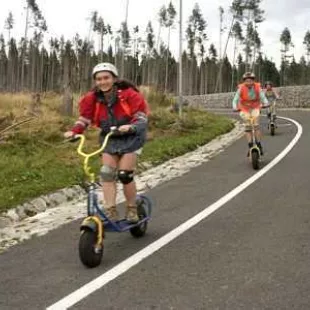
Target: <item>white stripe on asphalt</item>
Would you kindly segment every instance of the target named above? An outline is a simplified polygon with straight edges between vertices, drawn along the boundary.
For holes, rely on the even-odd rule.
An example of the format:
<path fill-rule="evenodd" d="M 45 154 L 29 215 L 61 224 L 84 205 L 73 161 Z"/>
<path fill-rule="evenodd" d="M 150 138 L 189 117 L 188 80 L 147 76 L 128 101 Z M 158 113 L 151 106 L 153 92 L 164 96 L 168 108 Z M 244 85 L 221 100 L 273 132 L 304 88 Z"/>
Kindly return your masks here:
<path fill-rule="evenodd" d="M 214 203 L 199 213 L 143 249 L 131 256 L 100 276 L 73 292 L 54 304 L 48 307 L 47 310 L 60 310 L 67 309 L 85 298 L 116 278 L 123 274 L 146 258 L 153 254 L 196 225 L 209 216 L 235 197 L 260 178 L 281 161 L 293 148 L 301 137 L 303 129 L 299 123 L 292 119 L 281 117 L 281 119 L 292 122 L 297 128 L 297 133 L 293 139 L 289 144 L 275 159 L 251 177 L 224 196 Z"/>

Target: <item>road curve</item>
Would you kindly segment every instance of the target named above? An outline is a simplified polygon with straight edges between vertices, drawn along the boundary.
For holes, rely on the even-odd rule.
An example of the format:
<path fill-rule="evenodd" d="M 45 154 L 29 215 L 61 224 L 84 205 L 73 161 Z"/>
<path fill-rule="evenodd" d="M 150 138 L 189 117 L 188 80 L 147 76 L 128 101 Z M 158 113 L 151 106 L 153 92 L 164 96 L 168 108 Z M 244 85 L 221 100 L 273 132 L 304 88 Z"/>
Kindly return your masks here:
<path fill-rule="evenodd" d="M 295 119 L 303 125 L 303 134 L 299 142 L 285 158 L 267 173 L 211 215 L 170 243 L 91 295 L 74 305 L 72 309 L 160 309 L 310 309 L 309 255 L 310 217 L 307 164 L 310 153 L 309 140 L 309 112 L 285 112 L 285 116 Z M 193 170 L 183 177 L 163 184 L 149 193 L 156 203 L 154 218 L 150 225 L 148 234 L 144 239 L 136 240 L 125 234 L 110 234 L 106 242 L 106 250 L 102 266 L 93 270 L 88 270 L 81 266 L 77 255 L 78 221 L 64 226 L 45 236 L 28 241 L 0 255 L 0 309 L 44 309 L 96 278 L 181 224 L 215 202 L 255 174 L 245 158 L 245 142 L 240 140 L 214 159 Z M 297 127 L 282 120 L 277 137 L 263 137 L 266 150 L 265 165 L 269 163 L 284 150 L 296 135 Z"/>

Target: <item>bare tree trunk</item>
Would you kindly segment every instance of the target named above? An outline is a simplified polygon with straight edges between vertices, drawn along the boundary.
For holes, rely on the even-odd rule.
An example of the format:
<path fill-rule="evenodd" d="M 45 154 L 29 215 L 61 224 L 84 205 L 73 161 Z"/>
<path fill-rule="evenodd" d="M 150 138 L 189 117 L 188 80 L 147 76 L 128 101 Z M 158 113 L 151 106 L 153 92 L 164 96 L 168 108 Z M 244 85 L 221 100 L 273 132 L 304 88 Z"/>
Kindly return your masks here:
<path fill-rule="evenodd" d="M 36 61 L 37 57 L 36 56 L 36 49 L 33 45 L 32 47 L 31 56 L 32 61 L 31 62 L 31 91 L 34 92 L 35 92 L 36 84 L 35 85 L 36 80 L 35 77 Z"/>
<path fill-rule="evenodd" d="M 81 91 L 86 91 L 86 90 L 88 87 L 89 67 L 90 69 L 90 51 L 88 50 L 86 51 L 85 60 L 85 65 L 83 75 L 83 80 L 82 87 Z"/>
<path fill-rule="evenodd" d="M 100 38 L 100 62 L 103 62 L 103 41 L 104 37 L 103 33 L 103 29 L 101 27 Z"/>
<path fill-rule="evenodd" d="M 24 72 L 25 56 L 27 45 L 27 38 L 29 22 L 29 12 L 30 8 L 28 4 L 26 10 L 26 23 L 25 27 L 24 40 L 22 48 L 22 56 L 21 73 L 21 90 L 23 90 L 24 86 Z"/>
<path fill-rule="evenodd" d="M 223 25 L 223 16 L 221 10 L 220 11 L 220 27 L 219 44 L 219 57 L 220 65 L 222 66 L 223 57 L 222 52 L 222 43 Z M 222 74 L 220 74 L 219 79 L 219 92 L 222 92 L 223 87 Z"/>
<path fill-rule="evenodd" d="M 136 58 L 135 63 L 135 79 L 134 79 L 136 86 L 138 83 L 139 69 L 138 61 Z"/>
<path fill-rule="evenodd" d="M 234 88 L 234 77 L 235 69 L 234 71 L 235 65 L 235 61 L 237 49 L 237 39 L 235 36 L 234 47 L 233 55 L 232 70 L 232 75 L 231 88 L 231 92 L 233 92 Z"/>
<path fill-rule="evenodd" d="M 40 73 L 40 91 L 43 92 L 43 83 L 45 82 L 44 67 L 44 50 L 42 50 L 41 55 Z"/>
<path fill-rule="evenodd" d="M 134 66 L 134 79 L 133 79 L 135 83 L 136 84 L 137 84 L 138 76 L 138 65 L 137 67 L 138 59 L 137 55 L 138 49 L 138 41 L 137 36 L 135 36 L 133 45 L 134 49 L 133 53 L 134 57 L 133 56 Z"/>
<path fill-rule="evenodd" d="M 1 75 L 0 76 L 0 91 L 6 90 L 5 89 L 5 79 L 6 75 L 5 64 L 0 61 L 0 72 L 4 73 Z"/>
<path fill-rule="evenodd" d="M 200 95 L 204 94 L 204 66 L 205 68 L 204 64 L 203 59 L 200 66 L 200 87 L 199 85 L 200 91 Z"/>
<path fill-rule="evenodd" d="M 68 116 L 72 116 L 73 114 L 73 98 L 71 89 L 70 85 L 66 85 L 64 90 L 63 105 L 62 110 L 62 114 Z"/>
<path fill-rule="evenodd" d="M 193 95 L 194 83 L 195 78 L 194 77 L 194 59 L 192 59 L 194 58 L 190 59 L 190 69 L 189 73 L 190 71 L 189 76 L 191 77 L 190 82 L 190 84 L 189 95 Z"/>
<path fill-rule="evenodd" d="M 208 64 L 206 60 L 205 64 L 204 73 L 205 80 L 204 78 L 204 94 L 207 94 L 208 92 Z"/>
<path fill-rule="evenodd" d="M 91 18 L 90 24 L 90 28 L 89 26 L 87 41 L 90 42 L 91 40 L 91 35 L 93 27 L 93 23 Z"/>
<path fill-rule="evenodd" d="M 194 94 L 199 94 L 200 92 L 199 93 L 200 88 L 199 79 L 199 72 L 197 64 L 196 63 L 195 70 L 195 90 Z"/>
<path fill-rule="evenodd" d="M 116 67 L 118 67 L 117 64 L 117 41 L 115 38 L 114 43 L 114 63 Z"/>
<path fill-rule="evenodd" d="M 166 55 L 166 63 L 165 80 L 165 93 L 167 93 L 168 80 L 169 66 L 169 55 L 170 41 L 171 27 L 169 27 L 168 30 L 168 43 Z"/>
<path fill-rule="evenodd" d="M 151 61 L 150 52 L 149 52 L 147 64 L 148 69 L 147 72 L 147 85 L 150 86 L 151 82 Z"/>
<path fill-rule="evenodd" d="M 246 71 L 249 71 L 250 67 L 249 60 L 249 58 L 250 54 L 249 56 L 250 43 L 250 39 L 247 33 L 246 40 L 246 67 Z M 251 10 L 248 10 L 248 18 L 247 29 L 249 25 L 250 24 L 251 16 Z"/>
<path fill-rule="evenodd" d="M 190 92 L 191 86 L 191 82 L 189 80 L 190 74 L 186 74 L 184 74 L 183 77 L 184 78 L 183 83 L 183 89 L 186 90 L 185 93 L 186 95 L 190 95 L 191 91 Z M 185 65 L 184 72 L 188 72 L 190 73 L 191 67 L 191 60 L 187 57 L 185 59 Z"/>
<path fill-rule="evenodd" d="M 160 45 L 160 38 L 162 26 L 160 22 L 159 25 L 157 40 L 157 46 L 156 47 L 157 51 L 159 51 Z"/>
<path fill-rule="evenodd" d="M 118 59 L 119 53 L 119 46 L 120 40 L 121 39 L 117 38 L 115 40 L 115 66 L 118 67 L 119 67 Z"/>
<path fill-rule="evenodd" d="M 142 69 L 142 77 L 143 85 L 147 85 L 148 83 L 148 68 L 149 64 L 147 59 L 146 58 L 144 65 Z"/>
<path fill-rule="evenodd" d="M 63 104 L 61 110 L 62 114 L 68 116 L 72 116 L 73 114 L 73 98 L 71 90 L 70 81 L 69 71 L 70 63 L 69 56 L 67 55 L 65 55 L 64 64 L 64 89 Z"/>
<path fill-rule="evenodd" d="M 50 84 L 50 90 L 54 90 L 54 76 L 55 72 L 54 72 L 55 70 L 54 57 L 52 57 L 51 68 L 51 73 L 50 77 L 51 75 Z"/>
<path fill-rule="evenodd" d="M 233 16 L 232 20 L 228 34 L 228 35 L 225 46 L 223 55 L 223 59 L 225 58 L 227 53 L 227 49 L 229 41 L 232 32 L 233 24 L 234 26 L 235 16 Z M 218 89 L 218 87 L 220 80 L 222 77 L 222 73 L 223 61 L 221 61 L 220 64 L 220 66 L 218 74 L 215 88 L 214 92 L 216 93 Z"/>
<path fill-rule="evenodd" d="M 123 40 L 122 49 L 121 68 L 121 77 L 125 77 L 126 74 L 125 69 L 125 56 L 126 50 L 125 52 L 126 47 L 125 43 Z M 128 24 L 128 20 L 129 4 L 129 0 L 126 0 L 126 4 L 125 19 L 124 24 L 125 22 L 126 28 L 127 29 Z"/>
<path fill-rule="evenodd" d="M 8 66 L 8 87 L 10 92 L 14 91 L 13 90 L 13 64 L 12 55 L 11 58 L 9 53 Z"/>

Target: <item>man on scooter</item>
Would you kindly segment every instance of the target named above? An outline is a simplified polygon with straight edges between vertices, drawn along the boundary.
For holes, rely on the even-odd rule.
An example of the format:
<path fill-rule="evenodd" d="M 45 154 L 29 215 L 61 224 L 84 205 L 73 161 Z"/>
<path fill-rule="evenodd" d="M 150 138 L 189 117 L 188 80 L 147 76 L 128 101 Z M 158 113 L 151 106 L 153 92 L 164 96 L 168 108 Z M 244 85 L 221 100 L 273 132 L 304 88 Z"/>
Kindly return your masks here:
<path fill-rule="evenodd" d="M 246 126 L 245 130 L 248 143 L 249 149 L 253 147 L 253 143 L 251 135 L 252 127 L 251 129 L 250 117 L 254 117 L 255 134 L 257 145 L 261 151 L 261 155 L 263 155 L 263 150 L 261 142 L 261 133 L 259 127 L 259 120 L 260 112 L 262 105 L 268 105 L 268 101 L 261 87 L 260 83 L 255 82 L 255 74 L 250 72 L 246 72 L 243 76 L 243 83 L 240 84 L 233 100 L 233 109 L 240 111 L 240 116 L 244 121 Z M 249 151 L 248 154 L 249 157 Z"/>
<path fill-rule="evenodd" d="M 273 86 L 272 82 L 268 81 L 267 81 L 264 86 L 264 92 L 266 97 L 268 101 L 270 106 L 268 109 L 267 115 L 270 120 L 272 114 L 273 112 L 274 118 L 275 119 L 276 119 L 275 102 L 279 99 L 279 95 L 278 94 L 273 87 Z"/>

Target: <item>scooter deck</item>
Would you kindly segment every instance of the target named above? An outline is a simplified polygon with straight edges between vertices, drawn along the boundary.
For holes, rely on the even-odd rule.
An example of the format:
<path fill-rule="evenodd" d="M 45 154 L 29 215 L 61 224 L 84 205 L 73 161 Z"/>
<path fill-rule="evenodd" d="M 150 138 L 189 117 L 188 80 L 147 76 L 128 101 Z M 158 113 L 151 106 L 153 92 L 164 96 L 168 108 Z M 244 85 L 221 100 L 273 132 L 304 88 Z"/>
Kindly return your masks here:
<path fill-rule="evenodd" d="M 120 220 L 116 222 L 112 222 L 107 220 L 104 221 L 104 230 L 108 232 L 124 232 L 128 231 L 133 228 L 150 220 L 150 217 L 145 217 L 145 218 L 137 223 L 133 224 L 130 223 L 125 219 Z"/>

